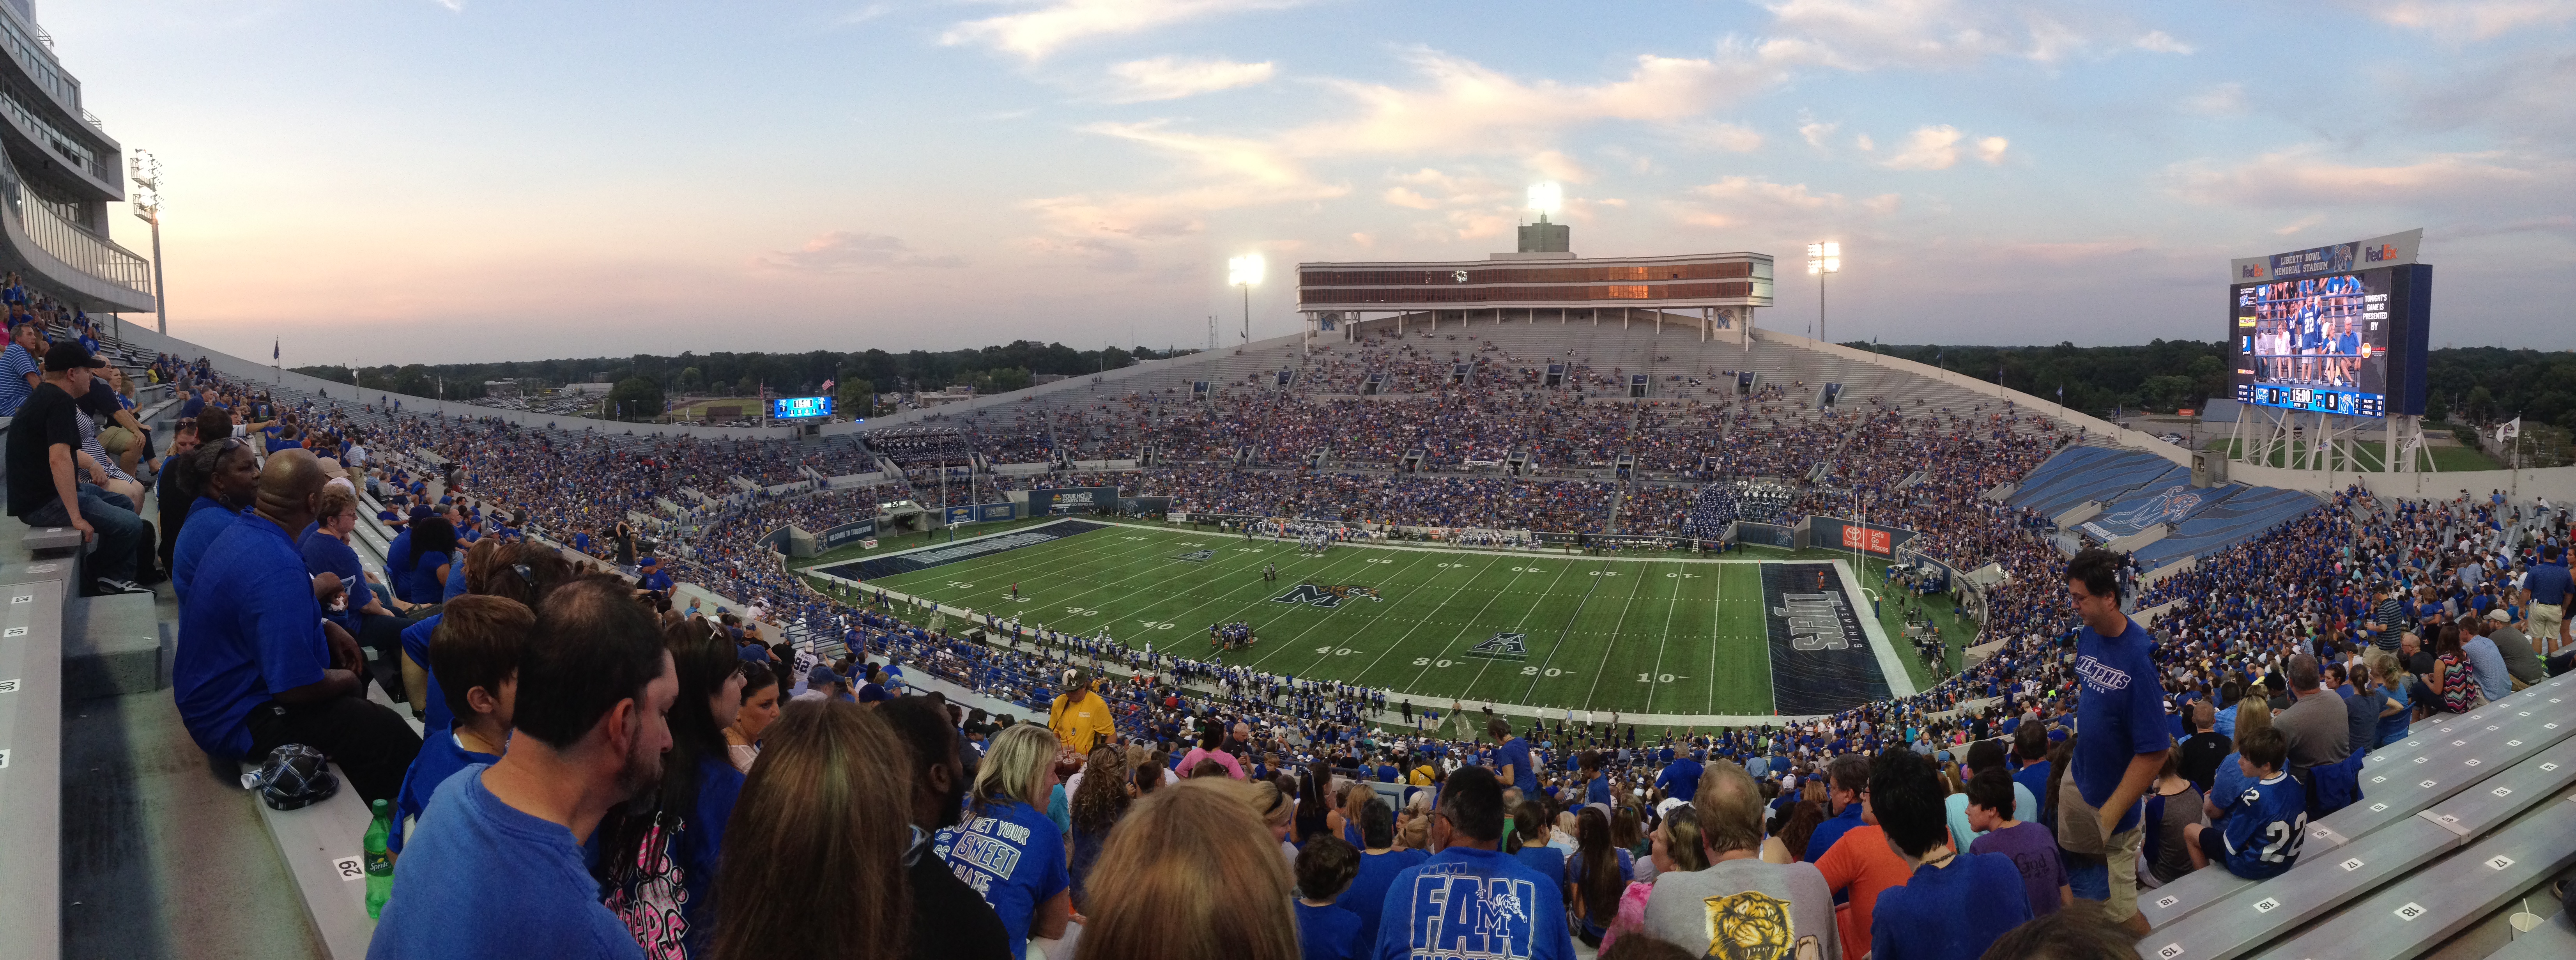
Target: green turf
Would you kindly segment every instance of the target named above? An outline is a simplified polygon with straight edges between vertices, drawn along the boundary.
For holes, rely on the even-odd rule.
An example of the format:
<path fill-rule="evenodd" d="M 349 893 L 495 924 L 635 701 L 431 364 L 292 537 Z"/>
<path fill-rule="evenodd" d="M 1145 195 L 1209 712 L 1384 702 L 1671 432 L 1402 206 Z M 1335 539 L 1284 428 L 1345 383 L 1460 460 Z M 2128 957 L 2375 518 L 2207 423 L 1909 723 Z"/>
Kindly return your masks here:
<path fill-rule="evenodd" d="M 1248 621 L 1262 638 L 1256 647 L 1223 655 L 1226 662 L 1307 678 L 1336 679 L 1412 694 L 1418 705 L 1495 702 L 1638 714 L 1769 715 L 1773 709 L 1758 563 L 1710 563 L 1481 551 L 1429 551 L 1338 547 L 1322 557 L 1303 555 L 1291 544 L 1188 530 L 1112 527 L 1030 547 L 876 580 L 869 585 L 1088 636 L 1105 627 L 1123 643 L 1204 658 L 1212 654 L 1205 634 L 1210 623 Z M 1375 587 L 1381 599 L 1351 597 L 1332 609 L 1272 601 L 1302 583 Z M 1523 633 L 1527 657 L 1518 661 L 1474 657 L 1469 649 L 1501 632 Z M 1197 549 L 1215 551 L 1204 563 L 1176 558 Z M 1263 582 L 1262 564 L 1277 563 L 1279 581 Z M 918 545 L 917 536 L 880 550 Z"/>

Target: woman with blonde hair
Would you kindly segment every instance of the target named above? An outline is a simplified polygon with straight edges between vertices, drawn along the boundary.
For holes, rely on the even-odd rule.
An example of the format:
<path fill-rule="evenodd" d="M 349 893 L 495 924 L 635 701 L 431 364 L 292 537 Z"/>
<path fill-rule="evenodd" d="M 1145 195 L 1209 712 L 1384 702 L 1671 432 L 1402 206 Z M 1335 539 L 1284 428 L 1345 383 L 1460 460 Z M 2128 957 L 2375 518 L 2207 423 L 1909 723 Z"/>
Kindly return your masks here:
<path fill-rule="evenodd" d="M 1290 868 L 1278 857 L 1275 828 L 1260 813 L 1262 785 L 1248 785 L 1226 778 L 1193 778 L 1136 802 L 1112 833 L 1091 875 L 1084 931 L 1077 944 L 1074 960 L 1297 960 L 1301 956 L 1291 898 Z M 1294 810 L 1288 802 L 1274 799 L 1279 810 Z"/>
<path fill-rule="evenodd" d="M 2253 731 L 2272 727 L 2273 712 L 2261 692 L 2249 692 L 2237 706 L 2233 742 L 2240 747 Z M 2241 795 L 2250 782 L 2237 763 L 2239 753 L 2232 751 L 2218 763 L 2209 797 L 2231 797 Z"/>
<path fill-rule="evenodd" d="M 993 907 L 1008 934 L 1011 957 L 1025 954 L 1028 938 L 1058 939 L 1064 935 L 1070 911 L 1070 881 L 1064 835 L 1044 807 L 1056 785 L 1057 738 L 1045 726 L 1017 723 L 993 738 L 975 775 L 965 821 L 937 833 L 932 848 Z"/>
<path fill-rule="evenodd" d="M 820 956 L 889 960 L 905 955 L 913 904 L 902 866 L 918 832 L 909 825 L 914 784 L 908 749 L 879 715 L 846 701 L 795 703 L 765 735 L 766 749 L 731 810 L 726 847 L 715 886 L 717 913 L 712 954 L 725 960 Z"/>
<path fill-rule="evenodd" d="M 1622 933 L 1643 930 L 1647 904 L 1657 879 L 1668 875 L 1700 871 L 1710 866 L 1701 839 L 1701 831 L 1696 810 L 1690 804 L 1679 804 L 1666 811 L 1660 825 L 1650 834 L 1655 871 L 1652 877 L 1629 884 L 1620 897 L 1615 917 L 1601 938 L 1600 951 L 1606 954 Z"/>

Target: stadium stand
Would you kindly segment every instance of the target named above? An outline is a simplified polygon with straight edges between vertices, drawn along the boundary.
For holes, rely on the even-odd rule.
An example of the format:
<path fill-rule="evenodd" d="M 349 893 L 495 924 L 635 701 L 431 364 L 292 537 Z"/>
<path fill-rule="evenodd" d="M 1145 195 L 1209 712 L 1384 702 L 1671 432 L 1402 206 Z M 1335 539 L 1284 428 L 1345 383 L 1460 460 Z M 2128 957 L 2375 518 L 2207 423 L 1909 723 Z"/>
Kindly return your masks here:
<path fill-rule="evenodd" d="M 1744 490 L 1782 490 L 1780 520 L 1837 515 L 1858 494 L 1873 494 L 1944 563 L 2010 570 L 1988 597 L 1991 656 L 1921 695 L 1821 718 L 1659 737 L 1506 717 L 1544 765 L 1542 803 L 1570 812 L 1585 791 L 1567 763 L 1585 748 L 1606 751 L 1605 774 L 1647 792 L 1639 819 L 1661 819 L 1662 774 L 1693 753 L 1743 762 L 1773 805 L 1769 833 L 1791 829 L 1806 779 L 1832 756 L 1894 746 L 1954 760 L 2022 725 L 2058 725 L 2070 716 L 2076 677 L 2056 651 L 2067 630 L 2050 507 L 2136 501 L 2175 461 L 2034 405 L 1766 333 L 1731 366 L 1715 350 L 1627 331 L 1616 337 L 1554 337 L 1544 323 L 1523 331 L 1473 327 L 1298 356 L 1283 343 L 954 405 L 812 442 L 754 430 L 597 423 L 409 398 L 367 397 L 145 334 L 102 345 L 137 363 L 136 379 L 210 386 L 248 413 L 296 414 L 325 447 L 356 440 L 371 452 L 354 539 L 364 568 L 380 577 L 399 532 L 375 516 L 453 498 L 485 537 L 517 534 L 632 578 L 637 553 L 676 567 L 672 595 L 736 614 L 828 663 L 893 665 L 992 719 L 1049 715 L 1073 664 L 1105 673 L 1113 729 L 1165 748 L 1244 722 L 1244 766 L 1287 776 L 1291 795 L 1329 793 L 1301 761 L 1312 758 L 1404 810 L 1418 792 L 1377 774 L 1428 763 L 1444 776 L 1491 756 L 1492 740 L 1444 706 L 1437 729 L 1402 721 L 1378 691 L 1236 670 L 1059 636 L 934 634 L 922 608 L 830 596 L 787 574 L 765 535 L 789 526 L 824 530 L 902 498 L 933 500 L 947 466 L 953 502 L 989 502 L 1074 473 L 1067 460 L 1146 460 L 1109 478 L 1201 511 L 1278 516 L 1357 514 L 1376 522 L 1567 532 L 1695 533 L 1738 514 Z M 2541 889 L 2576 856 L 2561 809 L 2572 782 L 2562 677 L 2450 718 L 2428 719 L 2360 764 L 2361 801 L 2313 822 L 2299 866 L 2259 884 L 2203 869 L 2141 896 L 2148 954 L 2176 944 L 2181 956 L 2419 956 L 2436 949 L 2512 955 L 2559 926 L 2507 943 L 2496 911 Z M 2157 607 L 2166 693 L 2185 705 L 2278 668 L 2286 625 L 2313 623 L 2319 649 L 2358 636 L 2354 596 L 2366 577 L 2420 580 L 2462 611 L 2497 602 L 2493 585 L 2429 579 L 2465 552 L 2525 564 L 2537 538 L 2564 537 L 2563 513 L 2339 490 L 2242 486 L 2214 492 L 2153 548 L 2125 561 L 2125 577 L 2189 556 L 2131 603 Z M 232 895 L 263 916 L 290 904 L 318 956 L 357 956 L 374 936 L 362 883 L 343 879 L 368 817 L 347 787 L 334 799 L 301 810 L 271 811 L 235 790 L 199 798 L 233 812 L 232 856 L 246 821 L 273 864 L 248 870 L 268 882 Z M 77 698 L 138 717 L 157 698 L 161 740 L 173 739 L 159 622 L 148 681 L 118 596 L 85 618 L 36 612 L 63 637 L 109 633 Z M 156 860 L 131 849 L 95 864 L 65 865 L 62 889 L 79 898 Z M 75 956 L 148 941 L 142 934 L 66 919 L 60 939 Z M 0 791 L 65 776 L 37 750 L 14 757 Z M 1658 377 L 1646 403 L 1612 395 L 1639 369 Z M 1376 440 L 1390 426 L 1427 425 L 1438 438 Z M 1764 393 L 1734 395 L 1735 371 L 1758 369 Z M 1560 364 L 1575 386 L 1547 396 L 1542 370 Z M 1836 411 L 1815 410 L 1815 389 L 1843 384 Z M 2455 534 L 2487 519 L 2487 538 L 2463 552 Z M 2359 545 L 2340 573 L 2319 544 Z M 1318 442 L 1336 454 L 1328 470 L 1298 460 Z M 1637 454 L 1639 476 L 1610 476 L 1609 463 Z M 1519 453 L 1536 463 L 1519 477 L 1494 464 Z M 17 667 L 72 682 L 80 667 Z M 1046 472 L 1002 475 L 991 466 L 1042 463 Z M 1008 727 L 970 719 L 959 726 L 982 737 Z M 8 792 L 0 817 L 35 816 Z M 1426 469 L 1404 470 L 1403 452 L 1422 449 Z M 639 532 L 632 550 L 614 532 L 621 520 Z M 109 781 L 160 783 L 132 770 Z M 2427 922 L 2397 918 L 2412 903 Z"/>

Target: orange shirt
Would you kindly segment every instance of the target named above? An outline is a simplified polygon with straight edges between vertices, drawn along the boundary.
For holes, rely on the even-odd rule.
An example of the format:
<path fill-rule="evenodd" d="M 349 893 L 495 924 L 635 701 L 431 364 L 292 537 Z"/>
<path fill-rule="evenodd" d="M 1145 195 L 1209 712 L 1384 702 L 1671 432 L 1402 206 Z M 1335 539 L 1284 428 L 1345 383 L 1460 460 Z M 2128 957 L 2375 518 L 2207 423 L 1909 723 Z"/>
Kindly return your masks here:
<path fill-rule="evenodd" d="M 1837 910 L 1837 924 L 1847 958 L 1855 960 L 1867 954 L 1872 938 L 1872 915 L 1879 894 L 1886 889 L 1905 885 L 1912 872 L 1889 845 L 1880 826 L 1864 825 L 1847 830 L 1815 863 L 1835 893 L 1848 893 L 1848 906 Z"/>

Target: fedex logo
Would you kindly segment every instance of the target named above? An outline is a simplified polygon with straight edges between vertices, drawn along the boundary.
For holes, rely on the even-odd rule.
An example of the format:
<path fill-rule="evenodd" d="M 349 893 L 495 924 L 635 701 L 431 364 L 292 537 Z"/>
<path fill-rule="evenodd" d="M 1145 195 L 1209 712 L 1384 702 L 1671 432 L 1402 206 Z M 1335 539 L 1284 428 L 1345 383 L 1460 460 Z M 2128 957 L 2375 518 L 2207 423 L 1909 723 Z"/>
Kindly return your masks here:
<path fill-rule="evenodd" d="M 2398 253 L 2392 244 L 2383 244 L 2375 247 L 2365 248 L 2363 252 L 2365 262 L 2373 262 L 2395 259 Z"/>
<path fill-rule="evenodd" d="M 2265 277 L 2265 265 L 2258 263 L 2244 265 L 2239 268 L 2240 279 L 2259 279 Z"/>

